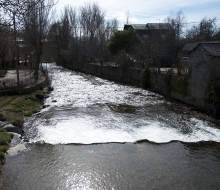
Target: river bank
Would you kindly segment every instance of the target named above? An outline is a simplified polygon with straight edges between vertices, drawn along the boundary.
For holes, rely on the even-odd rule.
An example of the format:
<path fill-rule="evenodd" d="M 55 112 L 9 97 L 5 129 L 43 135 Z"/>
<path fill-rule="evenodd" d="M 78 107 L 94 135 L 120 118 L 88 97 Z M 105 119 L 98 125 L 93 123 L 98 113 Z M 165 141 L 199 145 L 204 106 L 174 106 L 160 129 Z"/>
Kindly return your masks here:
<path fill-rule="evenodd" d="M 30 116 L 43 108 L 43 102 L 44 98 L 48 91 L 44 90 L 35 90 L 30 93 L 21 95 L 1 96 L 0 97 L 0 147 L 2 146 L 2 148 L 0 148 L 1 159 L 1 164 L 4 160 L 4 158 L 3 153 L 6 152 L 9 147 L 10 139 L 9 137 L 13 137 L 13 133 L 16 133 L 22 136 L 24 135 L 23 128 L 24 118 Z M 10 134 L 6 133 L 8 132 L 12 134 Z"/>
<path fill-rule="evenodd" d="M 42 73 L 40 73 L 38 82 L 30 85 L 24 86 L 20 89 L 16 88 L 12 85 L 8 85 L 7 89 L 1 89 L 0 94 L 0 169 L 1 171 L 1 166 L 4 162 L 5 154 L 10 146 L 11 139 L 13 138 L 14 134 L 16 135 L 24 136 L 23 125 L 25 116 L 26 118 L 37 112 L 43 108 L 43 102 L 47 92 L 46 83 L 47 85 L 46 79 Z M 9 82 L 16 80 L 16 75 L 10 74 L 9 72 L 8 76 L 11 76 L 7 80 L 8 84 L 15 84 Z M 3 77 L 3 81 L 5 80 Z"/>

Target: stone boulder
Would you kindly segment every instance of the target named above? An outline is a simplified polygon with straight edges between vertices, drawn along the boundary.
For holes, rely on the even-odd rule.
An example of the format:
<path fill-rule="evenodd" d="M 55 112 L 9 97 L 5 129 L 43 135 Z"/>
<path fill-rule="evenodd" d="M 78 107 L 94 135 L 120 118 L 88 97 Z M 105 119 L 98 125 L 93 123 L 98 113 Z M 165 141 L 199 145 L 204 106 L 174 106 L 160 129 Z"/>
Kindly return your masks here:
<path fill-rule="evenodd" d="M 24 131 L 19 127 L 15 126 L 11 124 L 8 124 L 2 127 L 8 132 L 16 133 L 22 135 L 24 134 Z"/>

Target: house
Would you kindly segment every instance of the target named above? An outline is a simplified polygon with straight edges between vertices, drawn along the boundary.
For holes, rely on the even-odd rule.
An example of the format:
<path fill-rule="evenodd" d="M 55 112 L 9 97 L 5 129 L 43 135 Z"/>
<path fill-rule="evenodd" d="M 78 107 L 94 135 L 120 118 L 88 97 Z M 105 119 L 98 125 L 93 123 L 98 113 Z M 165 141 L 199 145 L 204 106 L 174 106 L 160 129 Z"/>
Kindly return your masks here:
<path fill-rule="evenodd" d="M 211 42 L 206 42 L 190 43 L 185 45 L 181 53 L 181 59 L 182 63 L 187 61 L 189 72 L 189 84 L 188 89 L 190 98 L 194 105 L 201 107 L 202 110 L 210 110 L 210 113 L 213 113 L 219 117 L 220 117 L 220 41 L 209 41 Z"/>
<path fill-rule="evenodd" d="M 136 32 L 142 41 L 144 45 L 141 49 L 143 56 L 145 60 L 150 61 L 155 65 L 153 66 L 161 66 L 159 67 L 168 66 L 172 66 L 173 64 L 175 35 L 173 27 L 168 23 L 149 23 L 145 24 L 128 24 L 124 25 L 124 30 L 132 29 Z"/>
<path fill-rule="evenodd" d="M 191 77 L 195 78 L 211 80 L 219 80 L 220 78 L 220 41 L 211 41 L 209 42 L 205 42 L 189 43 L 184 46 L 180 54 L 179 53 L 180 62 L 187 65 L 185 66 L 189 68 L 191 73 Z"/>

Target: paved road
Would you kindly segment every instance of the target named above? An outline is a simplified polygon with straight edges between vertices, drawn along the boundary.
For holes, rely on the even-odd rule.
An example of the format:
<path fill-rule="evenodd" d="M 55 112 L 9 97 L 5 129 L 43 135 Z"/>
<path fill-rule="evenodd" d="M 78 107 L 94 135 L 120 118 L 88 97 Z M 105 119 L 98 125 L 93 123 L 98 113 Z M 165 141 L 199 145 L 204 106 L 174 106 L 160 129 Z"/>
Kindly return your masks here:
<path fill-rule="evenodd" d="M 16 70 L 8 70 L 5 76 L 6 77 L 0 78 L 0 89 L 5 89 L 15 87 L 17 86 L 17 75 Z M 20 84 L 23 85 L 29 85 L 34 83 L 34 81 L 33 72 L 30 70 L 19 70 L 19 74 Z"/>

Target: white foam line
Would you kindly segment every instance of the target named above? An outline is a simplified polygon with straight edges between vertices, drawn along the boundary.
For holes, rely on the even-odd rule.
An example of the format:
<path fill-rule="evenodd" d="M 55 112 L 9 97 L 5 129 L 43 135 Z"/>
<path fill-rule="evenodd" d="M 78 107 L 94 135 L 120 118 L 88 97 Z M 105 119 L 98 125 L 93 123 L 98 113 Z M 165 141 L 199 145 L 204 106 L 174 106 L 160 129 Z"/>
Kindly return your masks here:
<path fill-rule="evenodd" d="M 137 128 L 133 128 L 133 126 L 125 125 L 124 126 L 122 122 L 117 124 L 121 126 L 113 129 L 109 128 L 101 127 L 102 125 L 91 120 L 87 120 L 80 118 L 75 118 L 74 120 L 66 121 L 61 121 L 53 126 L 46 126 L 40 125 L 36 128 L 38 128 L 39 134 L 37 138 L 31 142 L 43 141 L 47 143 L 54 144 L 67 144 L 71 143 L 88 144 L 98 143 L 119 142 L 135 142 L 139 140 L 146 139 L 153 142 L 160 143 L 164 143 L 169 142 L 175 140 L 186 142 L 212 141 L 220 142 L 220 130 L 211 128 L 209 129 L 210 133 L 203 129 L 204 126 L 200 126 L 201 129 L 195 128 L 191 134 L 186 135 L 181 133 L 177 129 L 165 127 L 161 123 L 157 122 L 153 122 L 148 125 Z"/>

